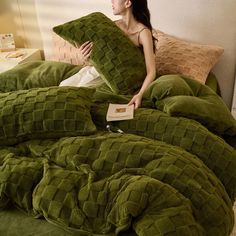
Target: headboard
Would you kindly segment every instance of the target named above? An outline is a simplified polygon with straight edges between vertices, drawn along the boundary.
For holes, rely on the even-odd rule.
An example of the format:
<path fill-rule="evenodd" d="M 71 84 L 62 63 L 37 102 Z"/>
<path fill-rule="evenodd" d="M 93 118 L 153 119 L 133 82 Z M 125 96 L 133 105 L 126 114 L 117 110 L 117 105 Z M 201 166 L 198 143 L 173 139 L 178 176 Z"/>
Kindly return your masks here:
<path fill-rule="evenodd" d="M 230 109 L 233 95 L 236 66 L 236 16 L 235 14 L 236 4 L 235 0 L 159 0 L 149 0 L 148 2 L 153 26 L 169 34 L 192 42 L 205 44 L 216 45 L 220 46 L 224 48 L 224 53 L 213 69 L 220 86 L 222 97 Z M 45 59 L 51 59 L 53 52 L 52 32 L 51 30 L 53 26 L 75 19 L 92 12 L 97 11 L 102 12 L 112 19 L 115 19 L 112 13 L 110 1 L 104 0 L 98 0 L 94 1 L 82 0 L 77 1 L 73 0 L 35 0 L 36 10 L 41 34 L 43 40 Z"/>

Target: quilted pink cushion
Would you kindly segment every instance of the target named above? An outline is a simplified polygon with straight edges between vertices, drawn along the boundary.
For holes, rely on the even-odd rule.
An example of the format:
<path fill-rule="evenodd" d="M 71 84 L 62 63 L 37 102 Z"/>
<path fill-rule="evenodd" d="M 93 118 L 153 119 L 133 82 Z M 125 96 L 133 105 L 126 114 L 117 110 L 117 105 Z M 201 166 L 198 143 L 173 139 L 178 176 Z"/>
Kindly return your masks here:
<path fill-rule="evenodd" d="M 62 62 L 78 65 L 83 65 L 82 60 L 79 56 L 78 49 L 68 42 L 53 32 L 52 31 L 53 49 L 53 55 L 52 60 Z"/>
<path fill-rule="evenodd" d="M 158 75 L 175 74 L 180 74 L 189 76 L 194 79 L 204 84 L 210 71 L 224 51 L 224 49 L 218 46 L 208 45 L 204 45 L 193 43 L 183 40 L 176 38 L 158 30 L 153 30 L 153 36 L 159 40 L 156 43 L 156 66 Z"/>

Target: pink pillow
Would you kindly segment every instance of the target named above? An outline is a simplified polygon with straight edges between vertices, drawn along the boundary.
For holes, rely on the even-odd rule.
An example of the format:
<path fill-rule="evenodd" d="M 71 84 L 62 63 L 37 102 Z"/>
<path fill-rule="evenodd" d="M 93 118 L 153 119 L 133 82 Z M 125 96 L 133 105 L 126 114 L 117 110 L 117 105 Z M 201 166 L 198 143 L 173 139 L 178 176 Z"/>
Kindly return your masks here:
<path fill-rule="evenodd" d="M 181 74 L 189 76 L 194 79 L 204 84 L 210 71 L 224 51 L 224 49 L 218 46 L 209 45 L 205 45 L 193 43 L 183 40 L 177 38 L 158 30 L 153 30 L 153 36 L 158 40 L 156 43 L 156 66 L 158 75 L 173 74 Z"/>
<path fill-rule="evenodd" d="M 79 56 L 78 51 L 78 49 L 68 42 L 53 32 L 52 33 L 53 49 L 53 53 L 52 60 L 55 61 L 63 62 L 72 64 L 77 65 L 83 65 L 82 60 Z"/>

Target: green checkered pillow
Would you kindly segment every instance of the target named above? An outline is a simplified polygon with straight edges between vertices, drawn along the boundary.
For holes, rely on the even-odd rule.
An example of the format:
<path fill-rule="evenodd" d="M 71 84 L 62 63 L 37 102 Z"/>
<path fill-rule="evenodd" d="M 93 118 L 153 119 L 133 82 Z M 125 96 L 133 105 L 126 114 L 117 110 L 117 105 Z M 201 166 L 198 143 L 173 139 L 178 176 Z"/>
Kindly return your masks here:
<path fill-rule="evenodd" d="M 102 78 L 115 93 L 122 94 L 132 94 L 141 87 L 146 74 L 146 70 L 144 56 L 141 50 L 136 46 L 132 42 L 116 25 L 114 22 L 101 13 L 95 12 L 78 19 L 66 23 L 53 28 L 54 32 L 66 40 L 73 44 L 77 43 L 81 45 L 83 43 L 87 41 L 93 41 L 93 49 L 91 57 L 91 61 L 92 63 L 100 74 Z"/>
<path fill-rule="evenodd" d="M 0 73 L 0 92 L 7 92 L 33 88 L 46 87 L 55 86 L 59 85 L 62 80 L 66 79 L 76 73 L 81 69 L 81 66 L 78 66 L 67 63 L 52 61 L 29 61 L 22 64 L 20 64 L 11 69 L 4 72 Z"/>
<path fill-rule="evenodd" d="M 85 135 L 93 133 L 96 131 L 96 127 L 92 121 L 90 113 L 91 100 L 94 90 L 88 88 L 68 87 L 50 87 L 46 88 L 36 88 L 28 90 L 23 90 L 0 94 L 0 141 L 1 145 L 10 145 L 18 143 L 31 138 L 57 138 L 74 135 Z"/>

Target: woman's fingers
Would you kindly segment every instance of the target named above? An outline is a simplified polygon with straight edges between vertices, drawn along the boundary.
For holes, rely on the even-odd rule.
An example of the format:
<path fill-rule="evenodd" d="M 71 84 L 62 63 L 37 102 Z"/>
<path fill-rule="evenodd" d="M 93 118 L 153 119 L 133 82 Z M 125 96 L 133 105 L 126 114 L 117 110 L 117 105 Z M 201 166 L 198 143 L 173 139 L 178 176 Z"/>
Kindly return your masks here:
<path fill-rule="evenodd" d="M 84 43 L 78 48 L 79 52 L 78 52 L 83 62 L 83 63 L 87 63 L 86 62 L 90 56 L 91 55 L 93 43 L 91 41 L 87 41 Z"/>
<path fill-rule="evenodd" d="M 90 41 L 86 42 L 83 44 L 82 44 L 80 48 L 81 52 L 85 58 L 89 53 L 90 55 L 92 48 L 92 44 L 93 46 L 92 42 L 88 42 Z"/>
<path fill-rule="evenodd" d="M 134 95 L 133 97 L 128 104 L 128 105 L 132 105 L 133 104 L 135 109 L 137 109 L 141 104 L 141 102 L 142 96 L 141 96 L 138 94 Z"/>
<path fill-rule="evenodd" d="M 90 54 L 92 50 L 92 47 L 88 47 L 90 48 L 87 48 L 83 50 L 82 49 L 82 53 L 84 57 L 88 56 L 88 54 Z"/>
<path fill-rule="evenodd" d="M 88 41 L 84 42 L 81 46 L 81 48 L 83 48 L 90 43 L 91 43 L 91 41 Z"/>
<path fill-rule="evenodd" d="M 87 58 L 89 58 L 91 54 L 92 50 L 92 47 L 89 52 L 84 56 Z"/>

